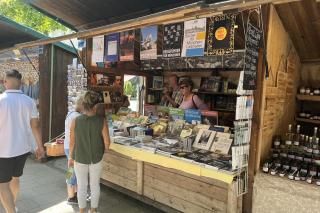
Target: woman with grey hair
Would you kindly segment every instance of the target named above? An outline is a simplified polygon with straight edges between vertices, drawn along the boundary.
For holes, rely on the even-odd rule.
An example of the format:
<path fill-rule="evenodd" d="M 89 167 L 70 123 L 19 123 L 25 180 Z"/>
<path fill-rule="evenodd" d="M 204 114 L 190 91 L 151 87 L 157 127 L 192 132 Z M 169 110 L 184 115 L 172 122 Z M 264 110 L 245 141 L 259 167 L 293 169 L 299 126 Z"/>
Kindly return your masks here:
<path fill-rule="evenodd" d="M 68 161 L 69 159 L 69 154 L 70 134 L 70 130 L 72 121 L 78 117 L 79 116 L 80 116 L 83 110 L 83 96 L 80 96 L 77 100 L 75 105 L 75 109 L 69 112 L 66 117 L 65 122 L 65 133 L 64 148 Z M 70 204 L 78 204 L 78 202 L 76 194 L 77 186 L 76 177 L 75 177 L 71 179 L 73 181 L 67 181 L 67 188 L 68 196 L 67 203 Z"/>
<path fill-rule="evenodd" d="M 97 212 L 100 194 L 100 179 L 102 168 L 102 160 L 105 150 L 109 150 L 110 141 L 108 127 L 106 120 L 102 117 L 96 114 L 98 104 L 103 102 L 102 98 L 98 93 L 91 91 L 87 91 L 83 100 L 83 114 L 79 116 L 74 120 L 72 121 L 70 135 L 70 148 L 69 155 L 70 153 L 69 166 L 75 165 L 74 166 L 77 179 L 78 189 L 78 194 L 77 194 L 80 213 L 85 213 L 87 192 L 88 174 L 90 179 L 91 201 L 91 213 Z"/>

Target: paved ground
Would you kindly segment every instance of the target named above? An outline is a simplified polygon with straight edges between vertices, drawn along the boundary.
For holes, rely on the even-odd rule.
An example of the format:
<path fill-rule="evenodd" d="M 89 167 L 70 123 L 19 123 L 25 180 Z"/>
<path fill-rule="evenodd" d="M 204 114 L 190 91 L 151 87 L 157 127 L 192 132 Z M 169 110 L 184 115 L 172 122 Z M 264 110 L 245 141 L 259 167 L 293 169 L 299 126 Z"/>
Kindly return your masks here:
<path fill-rule="evenodd" d="M 21 193 L 17 203 L 19 213 L 35 213 L 39 212 L 44 213 L 62 213 L 77 212 L 78 208 L 66 204 L 66 196 L 65 173 L 66 164 L 64 158 L 57 158 L 59 159 L 50 160 L 46 163 L 40 163 L 33 161 L 35 160 L 28 159 L 21 182 Z M 150 213 L 162 212 L 150 206 L 149 206 L 107 187 L 103 186 L 101 188 L 99 212 L 104 213 Z M 0 213 L 5 213 L 5 212 L 0 203 Z"/>

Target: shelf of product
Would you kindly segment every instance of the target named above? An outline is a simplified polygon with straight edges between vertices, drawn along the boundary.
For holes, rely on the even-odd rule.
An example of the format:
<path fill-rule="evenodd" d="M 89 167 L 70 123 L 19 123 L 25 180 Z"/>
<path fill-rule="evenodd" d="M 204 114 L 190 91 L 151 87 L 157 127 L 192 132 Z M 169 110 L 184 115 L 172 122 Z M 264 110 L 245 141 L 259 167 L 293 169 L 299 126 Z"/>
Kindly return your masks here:
<path fill-rule="evenodd" d="M 298 94 L 297 97 L 298 100 L 305 101 L 309 101 L 320 102 L 320 95 L 308 95 Z"/>
<path fill-rule="evenodd" d="M 288 131 L 286 134 L 285 140 L 281 140 L 279 136 L 275 138 L 273 145 L 272 153 L 268 160 L 265 161 L 263 165 L 263 171 L 272 175 L 276 175 L 282 177 L 286 177 L 291 180 L 301 181 L 305 181 L 310 184 L 314 183 L 320 186 L 320 156 L 319 147 L 318 128 L 316 127 L 314 128 L 314 132 L 312 136 L 306 135 L 301 134 L 301 129 L 300 125 L 297 125 L 295 133 L 293 130 L 291 125 L 289 125 Z"/>
<path fill-rule="evenodd" d="M 178 160 L 182 162 L 208 170 L 217 171 L 227 174 L 230 181 L 237 171 L 234 167 L 232 160 L 231 148 L 234 143 L 234 137 L 233 128 L 224 126 L 218 126 L 212 123 L 200 124 L 202 120 L 200 110 L 194 110 L 188 118 L 188 112 L 173 108 L 167 113 L 165 107 L 159 107 L 154 113 L 155 106 L 150 105 L 144 110 L 149 116 L 144 116 L 137 113 L 133 113 L 129 112 L 114 116 L 113 119 L 114 134 L 112 138 L 113 143 L 118 145 L 113 145 L 114 149 L 121 150 L 125 149 L 128 154 L 135 152 L 134 156 L 138 156 L 137 152 L 139 151 L 139 159 L 144 161 L 149 162 L 150 156 L 144 157 L 143 153 L 153 153 L 152 157 L 161 159 L 157 164 L 162 165 L 163 161 Z M 211 119 L 207 117 L 207 122 L 211 120 L 215 122 L 217 118 Z M 128 148 L 120 148 L 119 145 L 124 146 Z M 204 116 L 211 114 L 207 112 Z M 189 123 L 190 119 L 195 119 Z M 156 163 L 154 160 L 150 163 Z M 195 111 L 199 111 L 198 115 Z"/>
<path fill-rule="evenodd" d="M 316 124 L 320 125 L 320 120 L 319 119 L 315 119 L 303 118 L 296 118 L 297 121 L 308 123 Z"/>
<path fill-rule="evenodd" d="M 92 86 L 91 84 L 90 88 L 91 90 L 98 91 L 115 91 L 120 89 L 114 86 Z"/>

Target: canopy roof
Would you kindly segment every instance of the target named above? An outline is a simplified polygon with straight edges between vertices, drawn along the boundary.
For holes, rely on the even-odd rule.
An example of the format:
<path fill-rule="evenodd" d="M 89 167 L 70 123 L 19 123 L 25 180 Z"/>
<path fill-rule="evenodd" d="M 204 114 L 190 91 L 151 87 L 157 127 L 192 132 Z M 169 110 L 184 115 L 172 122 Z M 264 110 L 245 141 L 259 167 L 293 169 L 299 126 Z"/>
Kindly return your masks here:
<path fill-rule="evenodd" d="M 21 25 L 14 21 L 10 19 L 0 15 L 0 50 L 12 47 L 16 44 L 21 43 L 28 42 L 40 39 L 43 39 L 50 38 L 45 35 L 38 32 L 28 27 Z M 54 44 L 70 52 L 75 53 L 75 52 L 71 47 L 60 42 Z"/>
<path fill-rule="evenodd" d="M 182 6 L 197 2 L 202 3 L 211 3 L 222 2 L 225 0 L 208 0 L 204 1 L 198 0 L 120 0 L 76 0 L 28 0 L 28 3 L 36 9 L 58 21 L 74 30 L 82 30 L 111 24 L 148 15 L 155 13 Z"/>

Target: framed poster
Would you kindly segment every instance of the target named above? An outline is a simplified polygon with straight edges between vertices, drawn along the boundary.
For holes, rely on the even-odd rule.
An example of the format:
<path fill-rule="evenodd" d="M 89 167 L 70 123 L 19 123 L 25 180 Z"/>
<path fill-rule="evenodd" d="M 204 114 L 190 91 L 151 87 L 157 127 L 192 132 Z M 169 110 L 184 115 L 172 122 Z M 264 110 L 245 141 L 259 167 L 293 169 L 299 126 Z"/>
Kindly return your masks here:
<path fill-rule="evenodd" d="M 100 35 L 102 36 L 96 36 L 92 38 L 92 48 L 91 65 L 93 66 L 97 66 L 97 62 L 103 62 L 104 60 L 104 35 Z"/>
<path fill-rule="evenodd" d="M 194 147 L 199 149 L 210 150 L 212 144 L 215 136 L 216 134 L 216 132 L 214 131 L 204 129 L 200 129 L 198 133 L 194 143 L 193 146 Z"/>
<path fill-rule="evenodd" d="M 181 52 L 183 33 L 183 23 L 175 23 L 173 24 L 169 24 L 164 26 L 163 29 L 163 49 L 162 56 L 165 58 L 175 57 L 179 57 L 181 56 Z"/>
<path fill-rule="evenodd" d="M 157 59 L 157 52 L 158 26 L 154 25 L 156 26 L 152 26 L 146 27 L 141 29 L 141 34 L 140 53 L 140 60 Z"/>
<path fill-rule="evenodd" d="M 234 28 L 236 16 L 236 14 L 222 14 L 224 15 L 219 15 L 208 19 L 208 23 L 209 27 L 208 26 L 207 47 L 207 55 L 221 55 L 232 54 L 234 49 Z"/>
<path fill-rule="evenodd" d="M 116 62 L 118 61 L 119 53 L 119 33 L 113 33 L 115 34 L 106 35 L 105 38 L 105 58 L 104 56 L 105 61 L 112 62 Z"/>
<path fill-rule="evenodd" d="M 201 18 L 203 19 L 197 19 L 184 22 L 184 36 L 183 41 L 182 52 L 181 56 L 184 57 L 203 56 L 204 54 L 205 43 L 206 35 L 206 18 Z"/>
<path fill-rule="evenodd" d="M 134 59 L 135 38 L 135 31 L 133 30 L 129 30 L 131 31 L 120 32 L 120 61 L 133 61 Z"/>

